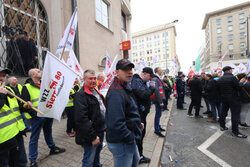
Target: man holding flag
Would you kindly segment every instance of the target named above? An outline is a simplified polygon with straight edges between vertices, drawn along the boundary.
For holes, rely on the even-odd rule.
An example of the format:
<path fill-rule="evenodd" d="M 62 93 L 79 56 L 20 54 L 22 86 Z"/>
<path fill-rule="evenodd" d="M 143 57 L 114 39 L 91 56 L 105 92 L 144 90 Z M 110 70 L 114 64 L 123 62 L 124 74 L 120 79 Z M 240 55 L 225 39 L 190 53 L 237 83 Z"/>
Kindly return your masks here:
<path fill-rule="evenodd" d="M 43 128 L 44 136 L 45 139 L 47 144 L 50 149 L 50 155 L 57 154 L 65 152 L 65 149 L 63 148 L 56 147 L 52 135 L 52 128 L 53 120 L 52 118 L 38 117 L 37 116 L 37 112 L 32 109 L 27 109 L 29 110 L 25 110 L 33 117 L 29 120 L 31 121 L 31 126 L 32 126 L 30 139 L 29 146 L 29 158 L 31 163 L 30 167 L 36 167 L 38 166 L 36 162 L 36 160 L 38 156 L 38 142 L 40 133 L 42 128 Z M 34 68 L 29 70 L 29 74 L 30 78 L 28 79 L 23 87 L 21 96 L 23 100 L 27 101 L 32 103 L 33 106 L 37 108 L 39 99 L 42 74 L 42 72 L 38 69 Z"/>

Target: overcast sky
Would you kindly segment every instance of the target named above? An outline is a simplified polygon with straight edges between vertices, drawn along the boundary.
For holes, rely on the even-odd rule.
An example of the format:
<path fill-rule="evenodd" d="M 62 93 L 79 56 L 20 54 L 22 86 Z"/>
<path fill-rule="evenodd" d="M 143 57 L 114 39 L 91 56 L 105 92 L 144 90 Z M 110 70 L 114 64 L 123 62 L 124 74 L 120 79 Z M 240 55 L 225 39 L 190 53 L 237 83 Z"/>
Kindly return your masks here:
<path fill-rule="evenodd" d="M 176 23 L 177 37 L 176 41 L 177 49 L 177 54 L 179 58 L 181 65 L 183 71 L 187 73 L 191 65 L 193 60 L 197 59 L 199 49 L 202 44 L 205 40 L 204 30 L 201 30 L 202 24 L 206 13 L 207 13 L 241 3 L 248 1 L 244 0 L 131 0 L 132 20 L 132 32 L 136 32 L 144 29 L 163 24 L 169 23 L 177 19 L 180 21 Z"/>

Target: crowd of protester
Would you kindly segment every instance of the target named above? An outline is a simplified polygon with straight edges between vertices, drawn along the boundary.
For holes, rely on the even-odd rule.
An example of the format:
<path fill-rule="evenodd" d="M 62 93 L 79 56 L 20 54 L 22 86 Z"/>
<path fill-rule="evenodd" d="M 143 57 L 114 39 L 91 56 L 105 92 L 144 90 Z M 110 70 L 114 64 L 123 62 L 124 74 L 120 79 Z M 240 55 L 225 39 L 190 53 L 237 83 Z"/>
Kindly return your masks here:
<path fill-rule="evenodd" d="M 82 164 L 83 167 L 101 167 L 100 158 L 100 153 L 103 147 L 104 136 L 106 136 L 107 146 L 112 154 L 115 167 L 125 167 L 129 166 L 136 167 L 140 163 L 150 163 L 151 159 L 143 155 L 143 140 L 146 133 L 147 117 L 153 104 L 155 108 L 154 129 L 154 134 L 160 137 L 165 137 L 163 133 L 166 130 L 161 127 L 160 122 L 163 110 L 169 110 L 168 105 L 168 101 L 173 93 L 177 100 L 177 110 L 187 110 L 184 106 L 185 102 L 185 96 L 191 96 L 191 101 L 187 115 L 193 118 L 192 109 L 195 108 L 195 118 L 203 118 L 200 112 L 202 97 L 206 105 L 206 111 L 205 113 L 208 117 L 208 122 L 214 123 L 219 122 L 221 131 L 229 129 L 225 126 L 225 119 L 229 109 L 231 110 L 232 130 L 234 136 L 242 138 L 248 137 L 240 133 L 238 129 L 238 124 L 245 128 L 249 127 L 246 122 L 246 115 L 250 107 L 249 105 L 250 99 L 250 89 L 246 74 L 232 75 L 232 68 L 227 66 L 223 68 L 224 73 L 221 77 L 218 73 L 196 75 L 187 77 L 180 71 L 176 77 L 164 76 L 162 70 L 158 67 L 154 69 L 147 67 L 143 68 L 141 74 L 133 74 L 134 64 L 126 59 L 120 59 L 116 65 L 116 75 L 105 97 L 99 91 L 105 79 L 101 73 L 96 77 L 96 72 L 90 69 L 85 71 L 83 77 L 84 83 L 81 87 L 77 79 L 69 95 L 69 101 L 65 109 L 67 117 L 66 135 L 69 137 L 75 137 L 76 144 L 81 145 L 84 149 Z M 38 117 L 36 111 L 31 107 L 38 107 L 38 102 L 42 76 L 42 72 L 36 68 L 29 70 L 29 78 L 22 87 L 14 76 L 8 78 L 9 85 L 5 85 L 6 75 L 10 74 L 10 70 L 0 67 L 0 163 L 3 167 L 12 166 L 27 167 L 27 158 L 25 149 L 23 136 L 27 131 L 31 132 L 29 143 L 29 157 L 31 167 L 37 167 L 38 147 L 38 140 L 40 135 L 41 129 L 43 129 L 45 141 L 50 149 L 50 155 L 59 154 L 65 152 L 66 150 L 57 146 L 54 141 L 52 135 L 53 118 Z M 8 93 L 8 91 L 22 98 L 27 102 L 23 103 Z"/>

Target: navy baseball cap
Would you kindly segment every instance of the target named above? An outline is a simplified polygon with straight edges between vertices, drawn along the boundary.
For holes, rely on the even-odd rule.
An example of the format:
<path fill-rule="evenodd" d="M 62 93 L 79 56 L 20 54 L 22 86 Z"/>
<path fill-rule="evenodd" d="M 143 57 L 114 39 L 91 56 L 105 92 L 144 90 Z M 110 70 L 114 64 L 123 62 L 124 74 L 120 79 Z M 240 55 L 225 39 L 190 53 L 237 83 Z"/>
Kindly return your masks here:
<path fill-rule="evenodd" d="M 235 69 L 229 66 L 225 66 L 223 69 L 223 72 L 228 71 L 232 69 Z"/>

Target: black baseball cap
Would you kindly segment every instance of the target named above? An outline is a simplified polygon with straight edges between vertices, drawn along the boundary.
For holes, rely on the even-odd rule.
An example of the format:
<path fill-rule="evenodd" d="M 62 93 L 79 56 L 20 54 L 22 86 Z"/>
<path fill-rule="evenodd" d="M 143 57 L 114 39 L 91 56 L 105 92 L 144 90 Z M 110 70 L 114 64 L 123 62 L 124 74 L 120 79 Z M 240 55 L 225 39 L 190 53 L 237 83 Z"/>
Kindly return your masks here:
<path fill-rule="evenodd" d="M 0 72 L 5 72 L 7 74 L 11 74 L 11 71 L 10 70 L 6 68 L 0 67 Z"/>
<path fill-rule="evenodd" d="M 232 69 L 235 69 L 229 66 L 225 66 L 223 69 L 223 72 L 228 71 Z"/>
<path fill-rule="evenodd" d="M 132 63 L 127 59 L 122 59 L 118 61 L 116 65 L 116 70 L 120 70 L 119 69 L 123 70 L 128 66 L 132 66 L 130 67 L 134 68 L 134 64 Z"/>
<path fill-rule="evenodd" d="M 144 67 L 142 71 L 143 72 L 150 74 L 152 76 L 154 76 L 153 69 L 149 67 Z"/>

